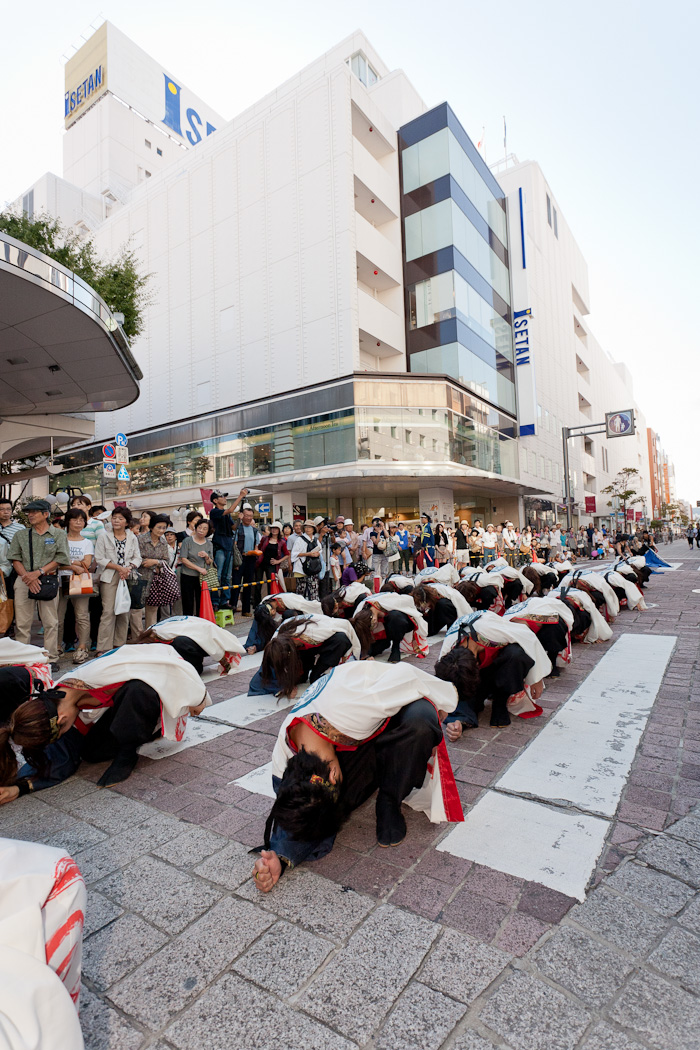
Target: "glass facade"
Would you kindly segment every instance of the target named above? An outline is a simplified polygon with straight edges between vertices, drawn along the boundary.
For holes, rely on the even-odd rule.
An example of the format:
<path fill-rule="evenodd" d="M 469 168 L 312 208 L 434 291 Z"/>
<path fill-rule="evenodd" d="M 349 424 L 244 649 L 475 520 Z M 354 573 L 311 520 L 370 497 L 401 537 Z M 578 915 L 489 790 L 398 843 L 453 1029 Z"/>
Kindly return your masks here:
<path fill-rule="evenodd" d="M 218 434 L 222 416 L 205 420 L 212 432 L 207 438 L 187 442 L 189 424 L 134 436 L 130 441 L 131 494 L 192 486 L 211 486 L 242 479 L 365 461 L 383 461 L 400 475 L 407 473 L 400 465 L 434 464 L 437 472 L 446 463 L 472 467 L 511 478 L 518 477 L 517 444 L 510 419 L 448 382 L 415 379 L 384 381 L 361 378 L 311 395 L 320 403 L 329 392 L 348 401 L 347 408 L 286 421 L 278 418 L 264 426 Z M 57 456 L 66 471 L 61 476 L 61 486 L 72 485 L 93 492 L 100 489 L 102 469 L 101 444 Z M 260 407 L 272 416 L 283 416 L 285 407 L 293 408 L 297 399 L 291 397 Z M 105 499 L 116 495 L 115 482 L 104 482 Z"/>
<path fill-rule="evenodd" d="M 515 426 L 516 402 L 505 195 L 446 103 L 402 127 L 399 133 L 401 164 L 408 363 L 411 372 L 449 375 L 510 416 L 510 428 Z"/>

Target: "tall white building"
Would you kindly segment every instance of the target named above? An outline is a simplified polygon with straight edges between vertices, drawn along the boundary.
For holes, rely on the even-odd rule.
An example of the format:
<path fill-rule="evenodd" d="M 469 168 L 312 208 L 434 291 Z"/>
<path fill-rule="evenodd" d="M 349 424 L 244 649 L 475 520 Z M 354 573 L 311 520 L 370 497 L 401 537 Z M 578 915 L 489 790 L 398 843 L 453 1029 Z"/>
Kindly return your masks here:
<path fill-rule="evenodd" d="M 200 486 L 234 488 L 245 482 L 271 501 L 273 515 L 343 512 L 361 521 L 375 513 L 414 519 L 425 508 L 442 518 L 478 516 L 498 520 L 518 514 L 518 500 L 530 489 L 519 480 L 505 196 L 448 106 L 429 110 L 401 70 L 389 71 L 363 34 L 358 32 L 228 123 L 183 87 L 181 81 L 106 22 L 66 67 L 65 177 L 46 176 L 17 202 L 28 211 L 45 209 L 92 234 L 99 255 L 108 255 L 129 242 L 151 280 L 144 334 L 133 347 L 144 374 L 139 402 L 99 423 L 99 439 L 129 434 L 132 504 L 176 507 L 200 501 Z M 63 459 L 72 469 L 68 479 L 93 491 L 100 482 L 101 454 L 98 442 Z"/>
<path fill-rule="evenodd" d="M 610 496 L 601 492 L 624 466 L 640 470 L 638 489 L 646 504 L 635 504 L 635 513 L 653 515 L 645 418 L 634 399 L 632 378 L 625 364 L 616 360 L 597 342 L 589 323 L 590 306 L 587 264 L 539 164 L 531 161 L 520 163 L 513 155 L 492 169 L 508 196 L 510 227 L 511 269 L 515 323 L 516 372 L 518 376 L 520 432 L 520 478 L 538 491 L 538 497 L 525 499 L 525 509 L 530 520 L 565 519 L 561 505 L 564 481 L 562 427 L 588 427 L 605 420 L 606 413 L 630 409 L 635 410 L 636 432 L 633 436 L 607 439 L 605 434 L 573 437 L 569 440 L 570 474 L 574 504 L 574 520 L 608 522 L 611 514 Z M 586 511 L 586 500 L 595 499 L 595 512 Z"/>

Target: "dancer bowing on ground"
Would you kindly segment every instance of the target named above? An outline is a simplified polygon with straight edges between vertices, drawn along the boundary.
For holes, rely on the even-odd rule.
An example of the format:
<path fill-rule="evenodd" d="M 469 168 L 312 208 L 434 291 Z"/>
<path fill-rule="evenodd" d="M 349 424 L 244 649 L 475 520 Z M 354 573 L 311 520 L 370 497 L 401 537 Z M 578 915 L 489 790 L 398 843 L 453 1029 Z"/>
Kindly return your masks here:
<path fill-rule="evenodd" d="M 197 616 L 175 616 L 160 621 L 142 633 L 138 640 L 140 644 L 159 642 L 175 645 L 176 650 L 182 655 L 182 642 L 175 643 L 177 639 L 188 639 L 191 643 L 191 655 L 188 661 L 202 675 L 204 658 L 208 656 L 218 661 L 221 669 L 221 675 L 228 675 L 237 668 L 246 650 L 237 637 L 210 621 Z"/>
<path fill-rule="evenodd" d="M 456 707 L 458 698 L 454 686 L 405 663 L 395 666 L 372 662 L 350 663 L 333 670 L 306 691 L 282 724 L 272 755 L 273 786 L 277 797 L 266 823 L 264 848 L 253 869 L 259 891 L 269 892 L 285 871 L 306 860 L 318 860 L 332 850 L 336 834 L 345 819 L 377 790 L 376 831 L 380 846 L 398 845 L 406 836 L 406 823 L 400 808 L 403 801 L 427 814 L 432 822 L 464 820 L 439 722 Z"/>
<path fill-rule="evenodd" d="M 471 607 L 459 590 L 436 582 L 417 584 L 411 592 L 411 596 L 417 608 L 425 618 L 429 635 L 435 635 L 441 630 L 449 627 L 458 617 L 467 615 L 473 611 Z"/>
<path fill-rule="evenodd" d="M 403 652 L 425 658 L 429 649 L 427 641 L 428 629 L 425 619 L 418 611 L 411 595 L 384 593 L 380 592 L 369 596 L 360 603 L 351 622 L 357 633 L 362 646 L 362 658 L 375 657 L 390 647 L 389 663 L 398 663 Z"/>
<path fill-rule="evenodd" d="M 459 645 L 472 653 L 479 672 L 479 685 L 477 695 L 471 706 L 472 710 L 482 711 L 485 699 L 492 699 L 491 724 L 494 728 L 510 725 L 512 714 L 526 719 L 542 715 L 542 709 L 536 702 L 541 696 L 544 688 L 543 679 L 551 673 L 551 663 L 537 637 L 523 624 L 515 623 L 489 612 L 475 612 L 456 621 L 447 632 L 435 670 L 437 677 L 454 682 L 451 650 Z M 447 727 L 449 739 L 455 740 L 461 735 L 463 722 L 459 707 L 456 712 L 458 718 Z"/>
<path fill-rule="evenodd" d="M 265 647 L 261 667 L 249 684 L 248 695 L 262 695 L 272 693 L 288 698 L 296 694 L 297 686 L 308 679 L 313 683 L 331 668 L 343 663 L 353 657 L 359 661 L 362 646 L 350 621 L 315 614 L 285 620 Z"/>

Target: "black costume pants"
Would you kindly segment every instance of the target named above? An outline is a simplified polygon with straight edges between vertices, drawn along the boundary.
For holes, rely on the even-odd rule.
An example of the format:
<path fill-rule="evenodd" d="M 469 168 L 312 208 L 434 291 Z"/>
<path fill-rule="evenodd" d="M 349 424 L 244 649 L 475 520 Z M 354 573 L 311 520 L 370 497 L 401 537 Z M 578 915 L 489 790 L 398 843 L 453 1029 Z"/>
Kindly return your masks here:
<path fill-rule="evenodd" d="M 28 699 L 30 694 L 31 674 L 25 667 L 17 666 L 0 667 L 0 725 L 7 723 L 13 713 L 20 704 Z"/>
<path fill-rule="evenodd" d="M 100 762 L 112 759 L 120 749 L 134 749 L 160 735 L 160 724 L 161 708 L 159 696 L 153 688 L 141 680 L 135 679 L 123 684 L 114 695 L 112 705 L 100 719 L 93 725 L 85 736 L 81 751 L 82 758 L 89 762 Z"/>
<path fill-rule="evenodd" d="M 564 620 L 560 616 L 557 624 L 543 624 L 537 635 L 538 640 L 545 650 L 552 664 L 553 671 L 556 668 L 556 660 L 559 653 L 566 650 L 567 646 L 568 629 Z"/>
<path fill-rule="evenodd" d="M 406 706 L 390 719 L 386 729 L 375 738 L 352 751 L 338 750 L 337 754 L 343 777 L 340 801 L 346 814 L 363 804 L 376 789 L 399 805 L 413 789 L 423 784 L 427 765 L 433 749 L 442 740 L 442 731 L 435 708 L 428 700 L 420 699 Z"/>
<path fill-rule="evenodd" d="M 485 668 L 480 670 L 480 680 L 478 695 L 483 710 L 483 700 L 490 698 L 492 703 L 491 726 L 506 725 L 511 722 L 507 710 L 507 701 L 510 696 L 523 690 L 525 678 L 535 663 L 517 643 L 510 643 L 499 650 L 492 662 Z"/>
<path fill-rule="evenodd" d="M 338 666 L 341 660 L 350 649 L 352 644 L 348 636 L 341 632 L 337 632 L 320 645 L 310 649 L 302 649 L 298 651 L 304 669 L 304 673 L 301 681 L 305 681 L 308 673 L 310 683 L 314 682 L 324 675 L 330 668 Z"/>
<path fill-rule="evenodd" d="M 383 625 L 387 637 L 373 641 L 370 650 L 370 656 L 377 656 L 390 646 L 394 656 L 398 656 L 400 652 L 400 642 L 407 633 L 412 633 L 414 628 L 413 623 L 408 615 L 399 611 L 393 610 L 385 614 Z"/>
<path fill-rule="evenodd" d="M 441 597 L 437 602 L 433 609 L 429 609 L 424 615 L 427 623 L 429 635 L 437 634 L 443 627 L 448 628 L 452 625 L 457 618 L 457 612 L 453 603 L 447 597 Z"/>

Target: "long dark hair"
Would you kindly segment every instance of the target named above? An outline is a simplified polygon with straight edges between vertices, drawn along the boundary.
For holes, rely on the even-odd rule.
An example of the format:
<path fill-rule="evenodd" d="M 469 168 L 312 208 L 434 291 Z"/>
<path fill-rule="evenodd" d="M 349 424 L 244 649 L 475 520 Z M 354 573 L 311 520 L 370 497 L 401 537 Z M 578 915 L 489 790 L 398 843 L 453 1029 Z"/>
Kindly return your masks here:
<path fill-rule="evenodd" d="M 265 848 L 270 849 L 270 840 L 274 826 L 278 825 L 293 839 L 304 841 L 318 841 L 336 834 L 343 822 L 343 812 L 338 800 L 338 789 L 329 785 L 330 765 L 317 755 L 302 748 L 298 753 L 290 758 L 280 784 L 276 799 L 266 823 L 264 835 Z"/>
<path fill-rule="evenodd" d="M 372 623 L 372 609 L 367 605 L 349 619 L 356 633 L 361 645 L 361 659 L 365 658 L 369 655 L 373 640 Z"/>
<path fill-rule="evenodd" d="M 276 629 L 276 625 L 275 620 L 267 603 L 261 603 L 254 611 L 253 617 L 259 633 L 263 641 L 263 647 L 266 646 L 274 634 Z"/>
<path fill-rule="evenodd" d="M 419 584 L 413 588 L 411 595 L 417 608 L 420 610 L 427 606 L 433 611 L 441 595 L 428 585 L 424 584 Z"/>
<path fill-rule="evenodd" d="M 462 580 L 454 587 L 467 601 L 475 609 L 480 590 L 475 583 L 467 580 Z"/>
<path fill-rule="evenodd" d="M 32 698 L 20 704 L 12 714 L 8 723 L 0 727 L 0 785 L 5 786 L 13 784 L 17 778 L 17 759 L 9 741 L 22 749 L 25 759 L 42 774 L 46 768 L 46 760 L 44 750 L 51 740 L 52 730 L 49 713 L 43 701 L 36 698 Z"/>
<path fill-rule="evenodd" d="M 264 684 L 272 685 L 273 675 L 279 686 L 279 696 L 289 697 L 303 676 L 303 665 L 293 639 L 303 633 L 308 618 L 296 616 L 283 622 L 276 634 L 265 646 L 261 668 L 261 676 Z"/>
<path fill-rule="evenodd" d="M 527 565 L 521 571 L 523 576 L 533 584 L 533 593 L 539 597 L 542 593 L 542 585 L 540 575 L 537 571 Z"/>
<path fill-rule="evenodd" d="M 478 699 L 479 674 L 478 663 L 474 654 L 467 648 L 457 644 L 437 662 L 434 668 L 434 673 L 437 678 L 451 683 L 456 687 L 460 702 L 464 703 L 476 713 L 483 710 L 483 700 Z"/>

